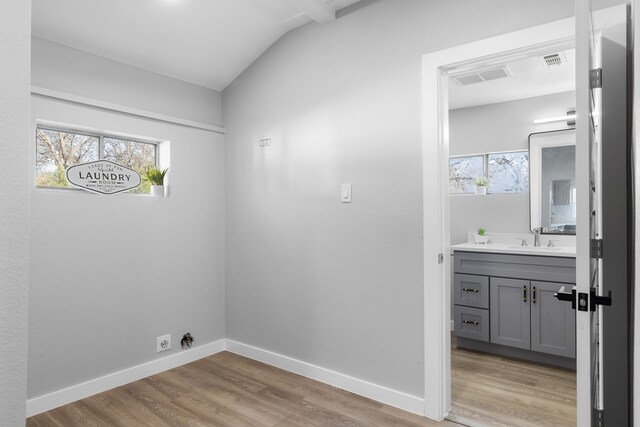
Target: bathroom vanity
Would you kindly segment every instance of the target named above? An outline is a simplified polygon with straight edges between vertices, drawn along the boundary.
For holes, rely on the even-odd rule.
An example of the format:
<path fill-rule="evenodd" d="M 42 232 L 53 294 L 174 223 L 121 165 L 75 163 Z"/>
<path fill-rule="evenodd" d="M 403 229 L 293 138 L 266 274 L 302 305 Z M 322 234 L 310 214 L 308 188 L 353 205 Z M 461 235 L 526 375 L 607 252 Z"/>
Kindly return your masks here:
<path fill-rule="evenodd" d="M 557 300 L 553 295 L 564 286 L 568 292 L 576 283 L 575 255 L 570 248 L 554 248 L 524 247 L 497 245 L 477 245 L 471 243 L 453 246 L 452 290 L 454 329 L 459 347 L 510 356 L 575 369 L 575 312 L 568 303 Z"/>

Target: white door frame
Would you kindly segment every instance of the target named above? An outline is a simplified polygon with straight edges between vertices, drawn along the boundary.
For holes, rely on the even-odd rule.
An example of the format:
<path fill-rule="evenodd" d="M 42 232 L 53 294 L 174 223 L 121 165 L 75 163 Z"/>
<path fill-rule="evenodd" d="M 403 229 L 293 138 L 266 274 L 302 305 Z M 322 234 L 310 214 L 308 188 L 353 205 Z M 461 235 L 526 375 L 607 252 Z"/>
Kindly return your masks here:
<path fill-rule="evenodd" d="M 451 407 L 451 346 L 450 339 L 451 321 L 450 252 L 450 238 L 448 176 L 449 138 L 448 125 L 448 77 L 450 73 L 480 68 L 530 55 L 537 50 L 545 50 L 550 47 L 575 45 L 575 18 L 568 18 L 550 23 L 424 55 L 422 61 L 423 195 L 424 277 L 424 302 L 425 416 L 437 420 L 444 420 Z M 598 31 L 617 16 L 618 9 L 627 5 L 619 5 L 597 11 L 594 15 L 594 29 Z"/>
<path fill-rule="evenodd" d="M 424 55 L 422 59 L 423 196 L 424 274 L 424 304 L 425 416 L 437 420 L 444 420 L 451 407 L 451 389 L 450 306 L 451 296 L 449 271 L 450 265 L 450 235 L 448 179 L 449 138 L 448 127 L 448 76 L 450 72 L 487 66 L 492 63 L 529 55 L 533 51 L 559 45 L 570 45 L 574 44 L 575 19 L 569 18 L 547 24 Z"/>

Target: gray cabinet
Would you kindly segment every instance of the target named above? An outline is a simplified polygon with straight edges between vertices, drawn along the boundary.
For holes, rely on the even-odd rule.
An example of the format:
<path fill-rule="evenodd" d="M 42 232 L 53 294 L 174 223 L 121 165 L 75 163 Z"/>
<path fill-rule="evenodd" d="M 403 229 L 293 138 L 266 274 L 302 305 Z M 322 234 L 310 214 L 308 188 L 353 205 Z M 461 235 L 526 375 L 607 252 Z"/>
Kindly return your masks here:
<path fill-rule="evenodd" d="M 529 281 L 517 279 L 494 278 L 490 279 L 490 314 L 491 330 L 490 339 L 493 343 L 528 349 L 530 348 L 530 333 L 531 329 L 529 295 Z"/>
<path fill-rule="evenodd" d="M 571 308 L 571 304 L 556 299 L 554 296 L 564 284 L 531 281 L 531 350 L 567 357 L 575 358 L 575 311 Z M 564 285 L 569 287 L 572 285 Z"/>
<path fill-rule="evenodd" d="M 456 333 L 458 337 L 468 338 L 483 341 L 489 341 L 490 332 L 489 329 L 489 310 L 456 305 L 454 308 L 454 320 Z"/>
<path fill-rule="evenodd" d="M 470 275 L 462 274 L 454 274 L 453 296 L 454 304 L 464 306 L 475 307 L 485 309 L 489 309 L 489 278 L 485 276 Z"/>
<path fill-rule="evenodd" d="M 565 361 L 575 357 L 575 313 L 571 308 L 571 304 L 555 299 L 554 294 L 563 286 L 570 288 L 575 282 L 575 258 L 499 254 L 456 251 L 454 255 L 454 274 L 452 288 L 454 307 L 453 313 L 455 333 L 459 337 L 458 344 L 470 348 L 566 366 Z"/>

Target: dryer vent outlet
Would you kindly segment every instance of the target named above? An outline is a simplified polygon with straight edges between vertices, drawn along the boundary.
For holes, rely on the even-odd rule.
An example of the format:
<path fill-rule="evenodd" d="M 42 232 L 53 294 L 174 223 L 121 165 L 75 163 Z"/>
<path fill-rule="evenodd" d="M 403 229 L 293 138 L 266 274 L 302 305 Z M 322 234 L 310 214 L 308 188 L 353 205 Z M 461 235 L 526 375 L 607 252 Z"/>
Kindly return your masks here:
<path fill-rule="evenodd" d="M 193 343 L 195 340 L 193 336 L 192 336 L 189 332 L 182 336 L 181 345 L 182 349 L 187 349 L 191 348 Z"/>

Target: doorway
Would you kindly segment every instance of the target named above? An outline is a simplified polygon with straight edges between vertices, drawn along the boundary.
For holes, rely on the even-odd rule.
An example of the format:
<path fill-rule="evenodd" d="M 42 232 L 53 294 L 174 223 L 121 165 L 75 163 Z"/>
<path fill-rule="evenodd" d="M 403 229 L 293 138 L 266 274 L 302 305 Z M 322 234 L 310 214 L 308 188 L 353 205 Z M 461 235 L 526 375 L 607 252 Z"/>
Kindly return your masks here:
<path fill-rule="evenodd" d="M 575 48 L 561 43 L 492 66 L 459 73 L 453 70 L 449 73 L 449 171 L 450 233 L 452 271 L 447 271 L 452 288 L 452 344 L 451 348 L 452 406 L 447 419 L 466 425 L 576 425 L 575 313 L 568 304 L 554 298 L 554 293 L 575 283 L 575 132 L 573 119 L 567 119 L 567 112 L 572 113 L 575 105 Z M 546 231 L 535 241 L 530 231 L 542 225 Z M 477 187 L 473 182 L 482 180 L 489 185 Z M 522 263 L 515 272 L 511 263 Z M 563 264 L 551 267 L 550 262 Z"/>
<path fill-rule="evenodd" d="M 504 63 L 555 50 L 562 50 L 574 44 L 574 18 L 544 25 L 430 54 L 423 57 L 423 143 L 424 221 L 425 243 L 424 247 L 425 317 L 425 415 L 431 418 L 443 420 L 451 409 L 451 297 L 451 230 L 448 175 L 450 150 L 449 82 L 451 75 L 494 67 Z M 616 7 L 603 10 L 602 16 Z"/>

